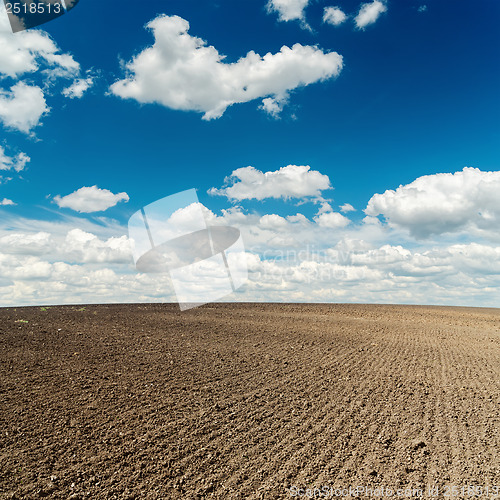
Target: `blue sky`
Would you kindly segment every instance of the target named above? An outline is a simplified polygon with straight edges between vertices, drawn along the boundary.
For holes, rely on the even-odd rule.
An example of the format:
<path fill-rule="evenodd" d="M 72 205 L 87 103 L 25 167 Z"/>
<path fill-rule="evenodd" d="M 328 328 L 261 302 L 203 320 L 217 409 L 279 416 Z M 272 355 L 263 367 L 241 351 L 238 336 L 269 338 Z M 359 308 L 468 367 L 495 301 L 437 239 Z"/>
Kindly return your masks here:
<path fill-rule="evenodd" d="M 246 248 L 252 248 L 249 284 L 231 299 L 246 300 L 440 303 L 496 306 L 500 297 L 499 237 L 500 207 L 491 194 L 499 187 L 500 75 L 499 3 L 493 0 L 444 2 L 430 1 L 381 2 L 284 0 L 266 5 L 266 0 L 239 2 L 150 1 L 131 8 L 122 3 L 82 0 L 73 11 L 34 30 L 13 35 L 4 21 L 0 43 L 14 59 L 0 57 L 0 113 L 1 131 L 0 142 L 5 160 L 0 187 L 1 217 L 0 252 L 7 256 L 1 263 L 0 305 L 70 302 L 171 300 L 171 289 L 143 281 L 154 278 L 135 275 L 132 261 L 121 248 L 118 256 L 89 258 L 88 237 L 77 252 L 69 233 L 76 229 L 95 236 L 109 254 L 110 238 L 126 240 L 128 218 L 147 203 L 194 186 L 202 204 L 224 223 L 223 209 L 245 214 Z M 344 245 L 355 259 L 328 279 L 267 279 L 263 249 L 282 252 L 293 234 L 293 248 L 313 244 L 324 253 Z M 222 189 L 232 172 L 250 166 L 261 172 L 276 172 L 287 166 L 306 166 L 328 178 L 332 189 L 315 191 L 313 179 L 306 173 L 300 182 L 311 188 L 311 195 L 280 189 L 263 199 L 208 195 L 210 188 Z M 183 65 L 197 51 L 175 43 L 199 37 L 225 57 L 218 65 L 236 63 L 252 50 L 260 56 L 281 54 L 282 46 L 292 48 L 293 61 L 281 72 L 276 57 L 221 78 L 213 76 L 220 68 L 203 56 Z M 177 64 L 166 79 L 158 79 L 168 62 L 157 49 L 155 64 L 131 67 L 133 60 L 166 33 L 171 37 L 166 47 L 176 46 Z M 39 89 L 49 110 L 41 113 L 39 97 L 20 109 L 32 122 L 12 121 L 12 89 L 17 84 Z M 111 200 L 104 211 L 91 204 L 83 211 L 76 210 L 71 197 L 65 204 L 58 201 L 82 188 L 97 186 L 95 195 Z M 220 116 L 206 121 L 202 115 L 230 94 L 219 89 L 229 84 L 243 94 L 247 89 L 258 97 L 228 106 Z M 322 21 L 326 8 L 334 6 L 346 14 L 346 20 L 337 26 Z M 38 235 L 43 247 L 30 255 L 23 244 L 12 244 Z M 134 96 L 126 97 L 115 82 L 135 79 Z M 309 221 L 302 227 L 287 226 L 286 217 L 300 213 Z M 62 91 L 83 80 L 89 81 L 81 96 Z M 262 99 L 271 99 L 282 110 L 274 115 L 262 109 Z M 373 8 L 369 24 L 356 26 L 362 8 Z M 13 73 L 13 60 L 22 56 L 34 59 Z M 144 25 L 165 15 L 172 23 L 158 23 L 155 33 Z M 288 262 L 293 275 L 308 266 L 303 262 Z M 53 250 L 69 239 L 73 249 L 66 254 Z M 14 167 L 21 153 L 31 158 L 22 169 Z M 281 217 L 273 228 L 266 226 L 266 214 Z M 190 23 L 182 37 L 174 31 L 181 21 Z M 38 49 L 41 40 L 53 43 L 44 53 Z M 21 37 L 36 33 L 39 39 L 20 43 Z M 115 275 L 99 284 L 99 273 Z M 100 293 L 89 292 L 88 283 L 95 283 Z M 68 278 L 57 268 L 68 265 Z M 260 71 L 257 82 L 247 76 Z M 244 183 L 235 176 L 228 184 Z M 340 211 L 348 203 L 356 210 Z M 67 56 L 54 62 L 54 54 Z M 484 257 L 485 265 L 473 264 Z"/>

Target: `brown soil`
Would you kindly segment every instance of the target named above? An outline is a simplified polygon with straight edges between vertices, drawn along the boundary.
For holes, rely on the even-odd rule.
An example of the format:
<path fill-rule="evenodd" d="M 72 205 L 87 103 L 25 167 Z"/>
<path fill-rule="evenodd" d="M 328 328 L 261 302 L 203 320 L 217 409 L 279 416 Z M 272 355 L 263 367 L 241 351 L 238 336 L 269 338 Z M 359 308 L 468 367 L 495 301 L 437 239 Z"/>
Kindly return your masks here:
<path fill-rule="evenodd" d="M 305 488 L 341 487 L 418 488 L 438 487 L 438 498 L 470 498 L 480 490 L 452 490 L 448 487 L 482 486 L 482 498 L 499 498 L 493 487 L 500 486 L 500 310 L 399 306 L 237 304 L 213 304 L 181 313 L 176 305 L 133 305 L 0 309 L 0 498 L 165 498 L 289 498 L 296 493 L 307 499 Z"/>

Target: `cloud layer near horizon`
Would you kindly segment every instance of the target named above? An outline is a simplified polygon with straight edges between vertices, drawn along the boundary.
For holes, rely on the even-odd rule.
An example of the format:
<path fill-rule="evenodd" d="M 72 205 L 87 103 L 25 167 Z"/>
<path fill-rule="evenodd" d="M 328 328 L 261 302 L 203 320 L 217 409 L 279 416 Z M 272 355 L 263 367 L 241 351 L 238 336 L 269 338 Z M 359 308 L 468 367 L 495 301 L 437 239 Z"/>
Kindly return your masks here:
<path fill-rule="evenodd" d="M 303 213 L 285 216 L 276 213 L 260 213 L 235 205 L 217 213 L 201 205 L 207 224 L 214 226 L 227 225 L 239 228 L 244 239 L 249 270 L 249 281 L 241 290 L 225 300 L 314 302 L 318 301 L 406 303 L 497 306 L 500 299 L 500 238 L 495 237 L 498 225 L 483 229 L 482 237 L 466 228 L 478 227 L 477 209 L 498 214 L 495 198 L 499 172 L 483 172 L 477 169 L 465 169 L 460 172 L 422 177 L 405 186 L 372 197 L 365 212 L 369 214 L 364 220 L 353 221 L 335 210 L 324 200 L 315 216 L 307 218 Z M 63 220 L 50 222 L 5 217 L 0 233 L 0 271 L 4 278 L 0 286 L 0 301 L 4 305 L 93 302 L 176 301 L 168 278 L 136 273 L 133 268 L 132 251 L 124 228 L 103 217 L 96 222 L 83 218 L 65 216 Z M 297 187 L 305 184 L 300 176 L 289 177 L 286 168 L 270 172 L 252 172 L 260 181 L 285 175 L 288 184 L 284 190 L 282 182 L 266 184 L 266 198 L 311 202 L 331 181 L 318 172 L 316 177 L 321 183 L 312 184 L 301 198 Z M 463 206 L 454 229 L 457 238 L 414 239 L 421 234 L 428 234 L 430 229 L 449 230 L 447 208 L 452 209 Z M 244 186 L 255 190 L 238 192 L 239 201 L 254 199 L 260 185 L 249 183 Z M 449 193 L 450 207 L 434 201 L 445 192 Z M 382 207 L 388 222 L 381 222 L 376 215 Z M 179 218 L 191 218 L 189 209 L 175 214 Z M 315 171 L 294 166 L 306 177 Z M 353 212 L 352 207 L 345 204 L 341 207 L 345 213 Z M 81 208 L 89 209 L 89 198 Z M 245 182 L 245 175 L 238 177 L 238 182 Z M 430 220 L 438 221 L 429 228 Z"/>

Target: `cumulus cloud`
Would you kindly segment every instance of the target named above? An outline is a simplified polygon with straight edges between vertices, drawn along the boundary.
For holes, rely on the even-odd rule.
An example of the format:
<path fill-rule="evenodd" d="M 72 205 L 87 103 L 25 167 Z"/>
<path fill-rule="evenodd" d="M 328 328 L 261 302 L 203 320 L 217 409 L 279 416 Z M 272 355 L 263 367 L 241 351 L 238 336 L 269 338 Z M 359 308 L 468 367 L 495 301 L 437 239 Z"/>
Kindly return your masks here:
<path fill-rule="evenodd" d="M 120 237 L 111 237 L 104 241 L 100 239 L 94 234 L 76 228 L 68 232 L 62 247 L 67 259 L 81 263 L 118 263 L 131 262 L 132 257 L 130 244 L 128 238 L 124 235 Z"/>
<path fill-rule="evenodd" d="M 310 0 L 269 0 L 267 6 L 268 12 L 277 12 L 279 16 L 279 21 L 304 20 L 304 11 L 308 4 Z"/>
<path fill-rule="evenodd" d="M 411 250 L 401 245 L 390 245 L 374 246 L 362 240 L 344 239 L 322 255 L 309 248 L 299 252 L 284 251 L 273 258 L 258 257 L 250 262 L 250 280 L 247 286 L 247 293 L 265 294 L 270 300 L 325 301 L 330 300 L 352 302 L 404 303 L 467 305 L 495 305 L 499 298 L 498 287 L 500 283 L 500 248 L 475 243 L 416 250 Z"/>
<path fill-rule="evenodd" d="M 7 155 L 4 148 L 0 145 L 0 170 L 13 170 L 19 172 L 23 170 L 28 162 L 30 161 L 30 157 L 24 153 L 19 153 L 15 156 L 11 157 Z"/>
<path fill-rule="evenodd" d="M 346 227 L 350 222 L 348 218 L 339 213 L 335 212 L 325 212 L 318 215 L 314 218 L 315 221 L 320 227 L 333 229 Z"/>
<path fill-rule="evenodd" d="M 262 216 L 260 220 L 260 224 L 262 228 L 266 229 L 277 230 L 281 230 L 287 228 L 288 224 L 287 220 L 283 217 L 276 214 L 267 214 Z"/>
<path fill-rule="evenodd" d="M 107 210 L 122 201 L 128 202 L 129 196 L 125 192 L 114 194 L 110 191 L 106 189 L 100 189 L 96 185 L 89 187 L 83 187 L 72 193 L 63 197 L 58 195 L 54 197 L 54 200 L 59 207 L 72 209 L 81 213 L 89 213 Z"/>
<path fill-rule="evenodd" d="M 219 189 L 215 188 L 209 189 L 209 194 L 226 196 L 228 199 L 235 200 L 253 199 L 262 200 L 268 198 L 320 198 L 322 191 L 332 188 L 328 176 L 317 171 L 311 170 L 309 166 L 288 165 L 276 171 L 262 172 L 251 166 L 240 168 L 232 172 L 231 176 L 226 179 L 226 184 L 231 184 Z"/>
<path fill-rule="evenodd" d="M 16 203 L 9 199 L 5 198 L 2 200 L 0 200 L 0 206 L 12 206 L 16 205 Z"/>
<path fill-rule="evenodd" d="M 78 99 L 82 98 L 85 92 L 92 86 L 94 81 L 92 77 L 81 79 L 77 79 L 68 87 L 63 90 L 62 93 L 64 96 L 72 99 L 76 98 Z"/>
<path fill-rule="evenodd" d="M 330 6 L 324 8 L 323 18 L 323 22 L 334 26 L 338 26 L 347 20 L 347 15 L 338 7 L 334 7 Z"/>
<path fill-rule="evenodd" d="M 18 130 L 25 133 L 29 133 L 33 128 L 39 125 L 41 117 L 50 110 L 46 103 L 42 89 L 34 85 L 28 85 L 23 82 L 18 82 L 8 91 L 0 90 L 0 119 L 6 127 Z"/>
<path fill-rule="evenodd" d="M 338 75 L 342 68 L 342 57 L 335 52 L 324 52 L 316 47 L 296 44 L 291 47 L 283 46 L 278 53 L 261 56 L 252 51 L 234 63 L 223 63 L 224 57 L 212 46 L 207 46 L 205 41 L 189 34 L 189 23 L 180 17 L 162 15 L 151 21 L 147 26 L 153 33 L 155 40 L 154 45 L 145 49 L 126 64 L 127 76 L 111 85 L 111 92 L 122 98 L 130 98 L 142 103 L 157 103 L 175 110 L 195 111 L 203 113 L 203 119 L 208 120 L 221 117 L 229 106 L 261 98 L 269 99 L 262 104 L 263 109 L 273 114 L 277 113 L 290 91 L 317 82 L 327 80 Z"/>
<path fill-rule="evenodd" d="M 357 15 L 354 20 L 356 25 L 358 29 L 364 29 L 365 27 L 374 23 L 377 21 L 381 14 L 387 11 L 387 7 L 385 3 L 379 0 L 375 0 L 370 3 L 363 3 Z"/>
<path fill-rule="evenodd" d="M 48 223 L 53 227 L 50 233 L 46 231 L 30 232 L 23 230 L 0 230 L 0 254 L 7 255 L 41 257 L 55 261 L 64 261 L 68 263 L 85 264 L 102 264 L 131 263 L 132 253 L 129 239 L 126 235 L 98 237 L 94 232 L 86 231 L 81 228 L 70 228 L 69 224 L 59 222 Z"/>
<path fill-rule="evenodd" d="M 125 229 L 101 217 L 99 224 L 87 219 L 63 215 L 59 220 L 51 221 L 26 219 L 4 215 L 0 229 L 0 274 L 3 278 L 0 284 L 0 302 L 2 306 L 13 304 L 45 304 L 147 301 L 173 301 L 175 297 L 165 276 L 157 277 L 134 273 L 131 250 Z"/>
<path fill-rule="evenodd" d="M 288 94 L 281 97 L 269 97 L 262 100 L 262 104 L 258 107 L 275 119 L 279 118 L 280 115 L 288 101 Z"/>
<path fill-rule="evenodd" d="M 500 248 L 476 243 L 454 244 L 448 246 L 425 249 L 413 251 L 400 245 L 392 245 L 388 244 L 375 248 L 351 253 L 349 260 L 350 264 L 358 266 L 363 265 L 382 270 L 386 275 L 390 273 L 398 276 L 415 277 L 435 279 L 439 274 L 443 278 L 453 278 L 459 273 L 479 280 L 483 275 L 500 276 Z"/>
<path fill-rule="evenodd" d="M 332 212 L 333 210 L 333 209 L 330 204 L 326 201 L 322 201 L 320 205 L 320 207 L 317 213 L 317 215 L 320 215 L 326 212 Z"/>
<path fill-rule="evenodd" d="M 28 30 L 13 34 L 2 2 L 0 9 L 0 48 L 0 74 L 14 78 L 17 78 L 26 73 L 33 73 L 39 69 L 42 64 L 51 72 L 59 76 L 71 76 L 78 73 L 80 66 L 70 54 L 60 52 L 59 48 L 46 32 L 39 30 Z"/>
<path fill-rule="evenodd" d="M 0 252 L 9 254 L 28 255 L 36 256 L 48 252 L 52 249 L 52 239 L 50 234 L 46 232 L 41 231 L 34 233 L 10 232 L 0 236 Z"/>
<path fill-rule="evenodd" d="M 340 208 L 341 212 L 345 213 L 352 212 L 356 211 L 356 210 L 351 204 L 347 203 L 344 203 Z"/>
<path fill-rule="evenodd" d="M 34 29 L 12 33 L 4 5 L 0 3 L 0 81 L 14 80 L 14 84 L 0 89 L 0 121 L 5 127 L 27 133 L 32 133 L 33 129 L 40 124 L 41 117 L 51 111 L 45 100 L 47 91 L 60 78 L 76 80 L 73 92 L 76 96 L 81 90 L 84 80 L 80 81 L 78 77 L 80 73 L 80 65 L 71 54 L 63 53 L 57 45 L 46 32 Z"/>
<path fill-rule="evenodd" d="M 431 236 L 467 230 L 472 230 L 497 233 L 500 226 L 500 171 L 484 172 L 476 168 L 464 168 L 463 171 L 423 176 L 407 185 L 401 185 L 395 190 L 388 190 L 381 194 L 376 194 L 369 200 L 365 213 L 372 217 L 382 215 L 390 225 L 409 230 L 411 235 L 417 238 L 426 238 Z"/>

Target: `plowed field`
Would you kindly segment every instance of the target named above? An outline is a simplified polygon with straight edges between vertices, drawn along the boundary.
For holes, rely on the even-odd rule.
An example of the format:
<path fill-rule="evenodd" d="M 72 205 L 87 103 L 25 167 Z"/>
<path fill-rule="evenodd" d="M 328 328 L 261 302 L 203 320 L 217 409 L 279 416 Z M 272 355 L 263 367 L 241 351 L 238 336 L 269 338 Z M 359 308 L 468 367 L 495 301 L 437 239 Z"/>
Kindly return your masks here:
<path fill-rule="evenodd" d="M 317 498 L 367 497 L 377 498 L 391 490 L 394 498 L 499 498 L 500 479 L 500 310 L 401 306 L 236 304 L 212 304 L 180 313 L 177 305 L 117 305 L 0 309 L 0 498 L 174 499 L 179 498 L 306 498 L 314 493 Z"/>

